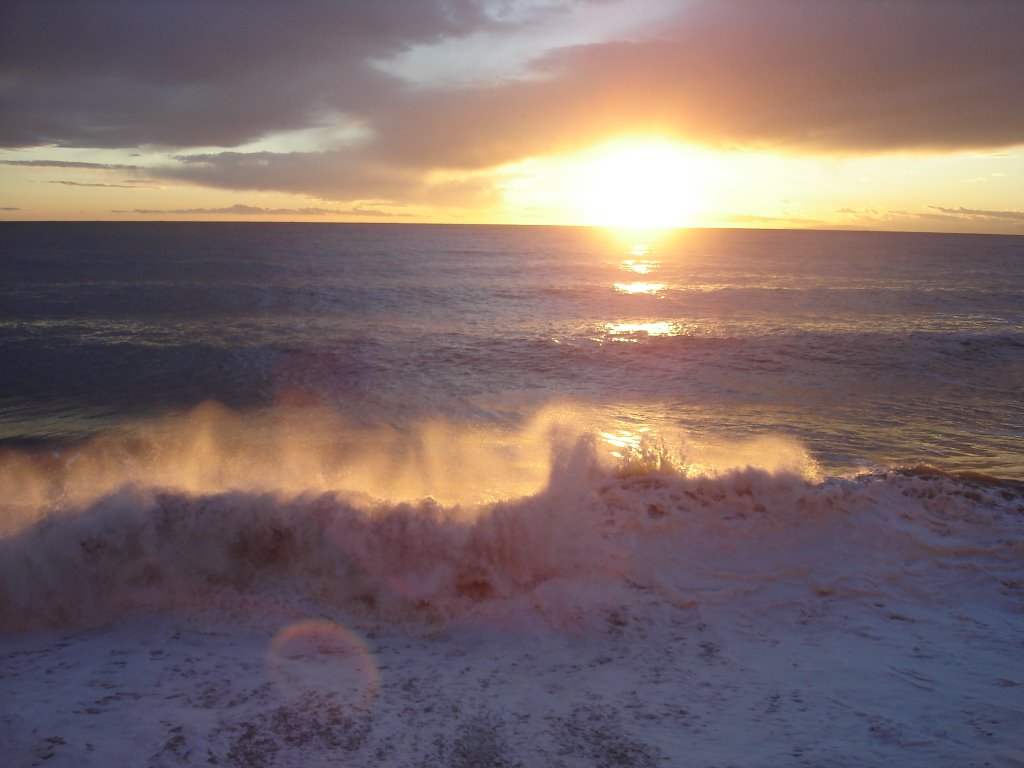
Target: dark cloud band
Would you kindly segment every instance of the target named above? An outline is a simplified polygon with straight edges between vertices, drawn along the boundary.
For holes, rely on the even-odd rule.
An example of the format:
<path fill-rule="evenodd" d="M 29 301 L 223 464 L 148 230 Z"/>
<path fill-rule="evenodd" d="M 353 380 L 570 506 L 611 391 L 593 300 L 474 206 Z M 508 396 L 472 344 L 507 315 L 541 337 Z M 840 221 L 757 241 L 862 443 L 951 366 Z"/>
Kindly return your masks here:
<path fill-rule="evenodd" d="M 166 166 L 146 174 L 224 188 L 282 190 L 335 199 L 424 199 L 423 171 L 431 169 L 480 170 L 532 156 L 562 153 L 623 133 L 651 132 L 716 146 L 843 154 L 994 148 L 1024 143 L 1024 3 L 1007 0 L 699 0 L 681 5 L 675 16 L 647 37 L 550 50 L 532 61 L 529 77 L 485 86 L 414 87 L 376 69 L 374 62 L 415 46 L 481 31 L 499 34 L 503 28 L 485 0 L 306 0 L 287 4 L 258 0 L 146 2 L 10 0 L 4 7 L 0 36 L 0 146 L 168 147 L 178 155 Z M 368 138 L 357 146 L 291 152 L 242 153 L 237 147 L 277 132 L 308 128 L 341 118 L 363 127 Z M 50 161 L 7 161 L 7 165 L 128 170 L 135 167 Z M 481 190 L 470 183 L 450 198 L 479 201 Z M 224 153 L 191 149 L 224 146 Z"/>

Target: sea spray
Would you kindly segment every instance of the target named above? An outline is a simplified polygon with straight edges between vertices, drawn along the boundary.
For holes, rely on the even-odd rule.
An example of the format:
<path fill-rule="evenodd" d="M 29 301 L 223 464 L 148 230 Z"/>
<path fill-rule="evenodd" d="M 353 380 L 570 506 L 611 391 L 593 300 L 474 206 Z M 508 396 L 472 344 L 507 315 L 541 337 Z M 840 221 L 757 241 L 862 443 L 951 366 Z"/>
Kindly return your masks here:
<path fill-rule="evenodd" d="M 475 483 L 463 501 L 443 501 L 428 494 L 403 500 L 372 494 L 373 486 L 322 489 L 339 478 L 371 478 L 355 433 L 311 432 L 311 414 L 264 414 L 276 427 L 271 442 L 252 442 L 262 430 L 221 437 L 211 429 L 238 428 L 242 421 L 225 410 L 205 408 L 179 420 L 142 427 L 134 440 L 99 440 L 83 447 L 66 463 L 63 490 L 43 500 L 34 518 L 0 540 L 0 626 L 6 631 L 40 627 L 94 625 L 137 611 L 244 611 L 247 604 L 324 606 L 404 622 L 446 622 L 513 610 L 538 610 L 554 624 L 578 620 L 590 610 L 659 594 L 676 604 L 713 604 L 798 583 L 802 600 L 837 594 L 870 594 L 886 581 L 912 593 L 940 587 L 945 600 L 959 591 L 951 572 L 994 584 L 1009 598 L 1019 589 L 1024 496 L 1015 486 L 945 475 L 885 473 L 858 478 L 821 480 L 792 470 L 807 463 L 791 440 L 737 444 L 738 466 L 728 467 L 722 448 L 695 465 L 651 436 L 630 450 L 608 445 L 600 431 L 580 429 L 581 415 L 546 415 L 523 429 L 526 445 L 488 435 L 476 461 L 464 466 L 469 450 L 449 450 L 457 428 L 435 426 L 412 435 L 418 450 L 439 449 L 430 473 L 493 470 L 507 457 L 509 478 L 489 477 L 487 488 L 504 487 L 505 498 L 480 501 Z M 531 492 L 522 493 L 523 456 L 543 443 L 547 477 Z M 264 452 L 284 435 L 307 442 L 285 447 L 287 472 L 275 476 Z M 350 474 L 336 456 L 314 456 L 312 446 L 344 445 L 364 471 Z M 360 444 L 379 460 L 382 441 L 375 432 Z M 6 457 L 17 478 L 25 477 L 25 457 Z M 773 458 L 768 470 L 748 463 L 767 449 Z M 317 481 L 304 489 L 300 470 Z M 173 448 L 154 443 L 157 434 L 167 437 Z M 448 477 L 442 497 L 457 486 Z"/>

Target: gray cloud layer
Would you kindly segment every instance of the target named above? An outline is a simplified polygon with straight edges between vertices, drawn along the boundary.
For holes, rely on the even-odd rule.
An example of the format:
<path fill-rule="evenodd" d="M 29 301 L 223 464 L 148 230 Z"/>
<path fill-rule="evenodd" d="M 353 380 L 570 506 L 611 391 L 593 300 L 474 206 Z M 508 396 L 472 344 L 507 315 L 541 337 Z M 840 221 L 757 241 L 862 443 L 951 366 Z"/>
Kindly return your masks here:
<path fill-rule="evenodd" d="M 49 180 L 44 183 L 75 187 L 112 188 L 134 189 L 155 188 L 149 185 L 129 181 L 124 183 L 102 183 L 82 182 L 71 180 Z"/>
<path fill-rule="evenodd" d="M 987 221 L 996 220 L 1010 222 L 1020 222 L 1024 223 L 1024 211 L 1004 211 L 969 209 L 961 207 L 957 208 L 952 208 L 936 206 L 928 206 L 942 215 L 981 221 Z"/>
<path fill-rule="evenodd" d="M 127 213 L 151 215 L 167 214 L 216 215 L 242 215 L 263 216 L 267 215 L 288 216 L 363 215 L 378 217 L 394 217 L 407 215 L 386 212 L 372 208 L 358 207 L 347 209 L 332 209 L 317 207 L 289 208 L 267 208 L 242 204 L 237 204 L 230 206 L 218 208 L 150 209 L 112 210 L 112 213 Z"/>
<path fill-rule="evenodd" d="M 682 5 L 673 18 L 648 37 L 552 50 L 533 62 L 531 78 L 483 87 L 413 87 L 379 71 L 371 63 L 412 46 L 501 26 L 483 0 L 303 0 L 286 4 L 267 0 L 182 0 L 126 3 L 113 0 L 8 0 L 0 14 L 0 146 L 56 145 L 94 147 L 166 146 L 178 153 L 174 165 L 147 174 L 235 189 L 273 189 L 313 194 L 330 199 L 425 199 L 432 195 L 478 202 L 485 191 L 475 184 L 428 190 L 419 179 L 424 168 L 479 169 L 533 155 L 568 151 L 627 131 L 650 130 L 719 146 L 771 147 L 845 154 L 902 150 L 1000 147 L 1024 142 L 1024 3 L 1007 0 L 700 0 Z M 288 153 L 190 152 L 190 147 L 236 147 L 274 132 L 315 126 L 329 115 L 342 115 L 369 130 L 369 140 L 357 146 Z"/>
<path fill-rule="evenodd" d="M 133 165 L 97 163 L 92 162 L 45 160 L 0 160 L 0 165 L 31 167 L 80 169 L 85 170 L 136 170 L 140 167 Z"/>
<path fill-rule="evenodd" d="M 687 8 L 655 39 L 589 45 L 555 51 L 534 63 L 539 79 L 511 84 L 497 93 L 489 89 L 421 93 L 389 105 L 378 126 L 390 154 L 409 162 L 473 166 L 555 148 L 568 141 L 589 142 L 615 132 L 646 128 L 720 146 L 742 145 L 845 153 L 1004 146 L 1024 141 L 1024 4 L 998 0 L 906 0 L 894 3 L 871 0 L 707 0 Z"/>
<path fill-rule="evenodd" d="M 402 50 L 406 46 L 460 34 L 490 23 L 472 0 L 296 0 L 286 3 L 264 0 L 46 0 L 6 0 L 0 25 L 0 145 L 11 146 L 51 143 L 69 146 L 122 147 L 150 144 L 181 147 L 210 145 L 235 146 L 270 132 L 310 126 L 325 109 L 363 113 L 396 85 L 371 67 L 369 60 Z"/>

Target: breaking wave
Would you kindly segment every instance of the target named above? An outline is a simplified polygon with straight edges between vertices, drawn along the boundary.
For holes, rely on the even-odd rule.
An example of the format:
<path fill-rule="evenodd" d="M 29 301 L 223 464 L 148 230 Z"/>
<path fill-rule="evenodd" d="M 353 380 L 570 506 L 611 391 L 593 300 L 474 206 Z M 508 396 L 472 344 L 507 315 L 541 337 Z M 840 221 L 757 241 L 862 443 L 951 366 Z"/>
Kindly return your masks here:
<path fill-rule="evenodd" d="M 822 479 L 801 446 L 783 438 L 673 451 L 665 438 L 605 430 L 577 408 L 550 409 L 522 428 L 503 430 L 433 422 L 412 430 L 351 428 L 330 412 L 312 409 L 241 416 L 210 404 L 186 415 L 104 435 L 78 448 L 52 453 L 11 452 L 0 459 L 0 485 L 7 528 L 0 542 L 0 631 L 101 624 L 134 611 L 205 612 L 242 617 L 251 611 L 311 614 L 332 608 L 392 621 L 437 625 L 453 621 L 539 619 L 562 627 L 584 620 L 595 609 L 641 601 L 690 606 L 751 599 L 759 604 L 845 599 L 905 592 L 935 600 L 962 599 L 966 593 L 1019 601 L 1024 583 L 1024 488 L 980 475 L 955 476 L 926 468 Z"/>

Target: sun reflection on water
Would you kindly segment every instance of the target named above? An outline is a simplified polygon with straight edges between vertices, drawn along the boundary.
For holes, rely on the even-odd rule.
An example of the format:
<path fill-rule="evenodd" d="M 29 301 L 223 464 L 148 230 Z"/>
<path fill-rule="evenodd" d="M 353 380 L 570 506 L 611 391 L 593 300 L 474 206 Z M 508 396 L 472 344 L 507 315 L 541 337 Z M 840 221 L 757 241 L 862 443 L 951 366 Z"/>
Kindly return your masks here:
<path fill-rule="evenodd" d="M 648 274 L 653 270 L 660 266 L 660 262 L 656 260 L 636 259 L 627 259 L 622 262 L 622 269 L 640 274 Z"/>
<path fill-rule="evenodd" d="M 687 327 L 680 323 L 665 321 L 654 321 L 643 323 L 605 323 L 604 328 L 605 332 L 617 341 L 637 341 L 637 335 L 656 336 L 678 336 L 687 333 Z"/>
<path fill-rule="evenodd" d="M 643 294 L 656 295 L 666 289 L 666 284 L 662 283 L 637 281 L 630 283 L 615 283 L 614 287 L 617 292 L 629 294 Z"/>
<path fill-rule="evenodd" d="M 661 267 L 661 260 L 650 258 L 656 252 L 649 241 L 634 241 L 625 246 L 625 252 L 630 258 L 622 259 L 619 268 L 624 271 L 646 276 Z M 665 289 L 666 284 L 658 282 L 623 282 L 615 283 L 614 287 L 617 292 L 631 294 L 639 293 L 656 294 Z"/>

